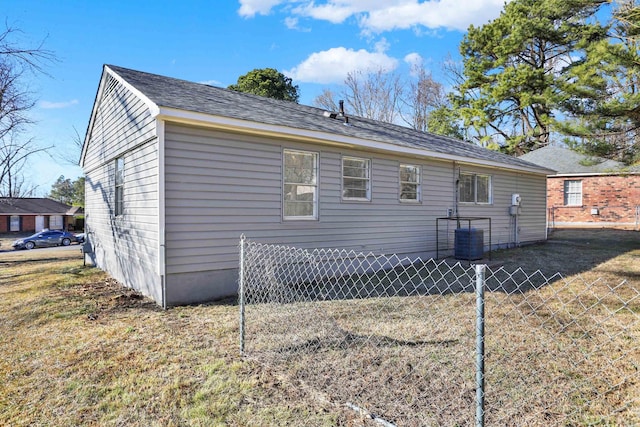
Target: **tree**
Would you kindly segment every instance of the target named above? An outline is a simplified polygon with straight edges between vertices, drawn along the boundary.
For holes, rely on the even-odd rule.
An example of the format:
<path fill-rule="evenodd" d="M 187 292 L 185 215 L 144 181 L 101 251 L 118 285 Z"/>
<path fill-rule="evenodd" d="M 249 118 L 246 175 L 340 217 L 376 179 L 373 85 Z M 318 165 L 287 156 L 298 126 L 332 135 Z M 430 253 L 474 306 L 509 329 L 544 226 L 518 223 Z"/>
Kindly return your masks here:
<path fill-rule="evenodd" d="M 621 0 L 613 12 L 609 30 L 609 37 L 586 46 L 585 55 L 571 70 L 569 82 L 567 89 L 571 96 L 565 102 L 566 109 L 574 119 L 563 125 L 562 130 L 569 135 L 577 137 L 573 142 L 576 148 L 586 153 L 631 163 L 640 160 L 640 8 L 634 0 Z"/>
<path fill-rule="evenodd" d="M 447 105 L 447 97 L 443 85 L 433 79 L 431 75 L 425 68 L 423 64 L 417 64 L 412 67 L 411 74 L 416 78 L 409 81 L 408 87 L 403 100 L 406 107 L 406 111 L 403 117 L 406 123 L 414 129 L 427 132 L 428 128 L 429 117 L 433 111 Z"/>
<path fill-rule="evenodd" d="M 43 49 L 42 43 L 34 48 L 26 48 L 18 46 L 12 39 L 21 31 L 7 26 L 4 32 L 0 33 L 0 191 L 4 197 L 20 197 L 31 194 L 35 188 L 29 188 L 25 182 L 22 172 L 29 157 L 38 152 L 45 150 L 49 147 L 39 147 L 32 139 L 22 140 L 20 137 L 26 126 L 33 123 L 27 113 L 35 105 L 35 101 L 23 82 L 27 77 L 28 73 L 35 74 L 44 73 L 43 66 L 55 59 L 50 51 Z"/>
<path fill-rule="evenodd" d="M 24 177 L 24 171 L 29 157 L 37 152 L 46 150 L 33 145 L 31 139 L 20 141 L 17 138 L 17 132 L 8 132 L 0 142 L 0 197 L 8 197 L 12 198 L 27 197 L 33 196 L 37 188 L 27 182 Z"/>
<path fill-rule="evenodd" d="M 480 27 L 470 27 L 460 46 L 460 51 L 463 58 L 463 71 L 464 81 L 456 87 L 455 106 L 463 117 L 466 125 L 474 126 L 481 143 L 488 145 L 496 142 L 504 152 L 518 155 L 549 144 L 551 140 L 552 126 L 555 122 L 557 114 L 566 98 L 564 73 L 582 53 L 585 46 L 606 38 L 606 29 L 591 19 L 605 0 L 515 0 L 506 4 L 500 16 L 493 21 Z"/>
<path fill-rule="evenodd" d="M 416 130 L 427 131 L 456 138 L 462 138 L 464 134 L 460 126 L 460 119 L 452 109 L 443 85 L 435 80 L 423 65 L 415 65 L 412 70 L 412 78 L 406 83 L 400 75 L 380 69 L 372 72 L 353 71 L 348 74 L 344 82 L 344 88 L 338 94 L 329 89 L 324 89 L 322 93 L 314 99 L 314 105 L 329 111 L 338 111 L 338 98 L 344 99 L 349 114 L 385 122 L 394 123 L 401 121 Z"/>
<path fill-rule="evenodd" d="M 375 71 L 365 72 L 358 70 L 349 72 L 344 81 L 344 89 L 338 94 L 326 88 L 314 101 L 314 105 L 332 111 L 337 111 L 336 96 L 344 100 L 349 114 L 374 120 L 392 123 L 399 117 L 403 92 L 403 84 L 399 75 L 390 73 L 383 69 L 379 69 Z"/>
<path fill-rule="evenodd" d="M 465 135 L 465 131 L 460 122 L 460 118 L 455 110 L 454 110 L 447 105 L 443 105 L 431 111 L 430 111 L 427 117 L 426 128 L 428 132 L 463 140 L 467 139 Z"/>
<path fill-rule="evenodd" d="M 239 77 L 236 84 L 228 86 L 228 89 L 281 100 L 292 101 L 297 103 L 299 99 L 299 87 L 293 84 L 292 79 L 272 68 L 266 68 L 262 69 L 255 69 Z"/>
<path fill-rule="evenodd" d="M 85 204 L 85 177 L 81 176 L 72 183 L 73 191 L 72 206 L 79 206 L 84 208 Z"/>
<path fill-rule="evenodd" d="M 50 193 L 48 197 L 59 202 L 71 205 L 84 207 L 84 189 L 85 179 L 84 177 L 80 177 L 73 181 L 72 180 L 61 175 L 52 186 Z"/>

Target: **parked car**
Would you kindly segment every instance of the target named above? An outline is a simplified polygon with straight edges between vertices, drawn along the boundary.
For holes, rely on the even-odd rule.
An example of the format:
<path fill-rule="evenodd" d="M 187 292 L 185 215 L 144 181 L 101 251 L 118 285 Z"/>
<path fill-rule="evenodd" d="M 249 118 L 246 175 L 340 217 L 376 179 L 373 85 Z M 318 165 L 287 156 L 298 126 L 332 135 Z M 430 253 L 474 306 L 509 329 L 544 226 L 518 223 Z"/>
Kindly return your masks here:
<path fill-rule="evenodd" d="M 85 233 L 77 233 L 79 234 L 75 234 L 76 242 L 80 243 L 84 243 L 85 241 Z"/>
<path fill-rule="evenodd" d="M 32 249 L 36 247 L 67 246 L 76 241 L 76 236 L 72 233 L 59 230 L 45 230 L 28 237 L 16 240 L 12 245 L 14 249 Z"/>

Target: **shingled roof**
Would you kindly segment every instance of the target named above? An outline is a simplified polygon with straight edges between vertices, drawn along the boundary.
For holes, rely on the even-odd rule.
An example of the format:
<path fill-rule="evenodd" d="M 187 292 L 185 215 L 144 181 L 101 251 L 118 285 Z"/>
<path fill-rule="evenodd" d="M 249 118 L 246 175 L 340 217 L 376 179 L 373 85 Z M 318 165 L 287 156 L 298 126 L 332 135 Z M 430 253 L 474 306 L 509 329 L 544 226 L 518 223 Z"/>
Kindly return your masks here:
<path fill-rule="evenodd" d="M 249 122 L 280 126 L 298 130 L 320 132 L 328 134 L 387 144 L 394 146 L 421 150 L 427 156 L 463 158 L 467 161 L 479 164 L 498 164 L 510 169 L 524 169 L 539 173 L 551 173 L 546 168 L 466 142 L 443 136 L 418 131 L 402 126 L 349 115 L 348 126 L 340 119 L 325 117 L 325 110 L 288 101 L 282 101 L 211 86 L 110 65 L 105 68 L 112 71 L 158 107 L 174 109 L 242 120 Z"/>
<path fill-rule="evenodd" d="M 608 174 L 613 173 L 640 172 L 640 166 L 635 166 L 627 167 L 623 163 L 608 159 L 578 153 L 570 149 L 551 145 L 530 152 L 521 156 L 520 159 L 546 167 L 555 170 L 559 174 L 585 174 L 604 173 Z"/>
<path fill-rule="evenodd" d="M 78 213 L 76 208 L 54 200 L 46 198 L 10 198 L 2 197 L 0 200 L 0 215 L 73 215 Z"/>

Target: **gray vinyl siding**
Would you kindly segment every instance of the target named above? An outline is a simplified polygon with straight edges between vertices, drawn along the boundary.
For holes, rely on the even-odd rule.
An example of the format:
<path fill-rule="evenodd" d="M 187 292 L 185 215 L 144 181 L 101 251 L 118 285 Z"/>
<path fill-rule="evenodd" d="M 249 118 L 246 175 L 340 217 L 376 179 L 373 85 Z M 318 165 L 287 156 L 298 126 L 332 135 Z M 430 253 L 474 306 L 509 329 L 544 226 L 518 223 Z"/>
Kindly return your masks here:
<path fill-rule="evenodd" d="M 112 277 L 129 287 L 136 289 L 160 302 L 162 297 L 158 268 L 159 264 L 158 155 L 158 142 L 155 136 L 155 122 L 144 103 L 124 87 L 112 81 L 104 85 L 105 91 L 96 114 L 84 161 L 84 167 L 86 176 L 85 197 L 86 229 L 95 254 L 93 258 L 97 266 L 109 272 Z M 114 217 L 115 186 L 115 158 L 124 157 L 124 212 L 122 216 Z"/>
<path fill-rule="evenodd" d="M 462 165 L 458 167 L 460 171 L 486 175 L 491 175 L 492 195 L 492 203 L 488 204 L 459 203 L 459 214 L 463 217 L 490 217 L 492 232 L 491 238 L 493 247 L 508 247 L 515 244 L 514 231 L 516 224 L 515 218 L 509 214 L 512 194 L 520 194 L 522 200 L 520 212 L 517 218 L 518 236 L 518 243 L 527 243 L 546 240 L 546 177 L 498 169 L 493 169 L 474 166 Z M 488 233 L 487 221 L 472 222 L 472 226 L 484 229 Z"/>
<path fill-rule="evenodd" d="M 167 275 L 224 269 L 235 269 L 238 265 L 238 243 L 241 233 L 257 241 L 307 247 L 341 248 L 406 255 L 436 255 L 436 218 L 445 216 L 448 209 L 454 208 L 455 167 L 453 163 L 425 158 L 412 158 L 294 142 L 238 135 L 167 123 L 165 139 Z M 489 206 L 461 206 L 461 214 L 493 216 L 497 241 L 507 241 L 509 218 L 508 210 L 512 192 L 520 191 L 526 204 L 532 206 L 521 219 L 522 239 L 540 240 L 545 238 L 545 177 L 480 168 L 481 172 L 493 175 L 494 203 Z M 282 220 L 282 152 L 284 148 L 319 152 L 319 220 Z M 371 158 L 372 201 L 343 201 L 341 197 L 341 156 Z M 419 165 L 422 170 L 422 201 L 418 203 L 403 203 L 399 201 L 399 163 Z"/>

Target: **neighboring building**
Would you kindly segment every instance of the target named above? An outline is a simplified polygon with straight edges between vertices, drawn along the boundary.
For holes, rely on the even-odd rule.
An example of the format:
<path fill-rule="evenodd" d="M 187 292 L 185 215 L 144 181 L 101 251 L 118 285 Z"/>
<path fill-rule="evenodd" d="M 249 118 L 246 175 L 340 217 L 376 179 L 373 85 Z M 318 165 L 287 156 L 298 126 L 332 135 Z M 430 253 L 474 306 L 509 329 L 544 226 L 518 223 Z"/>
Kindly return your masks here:
<path fill-rule="evenodd" d="M 53 230 L 63 230 L 73 229 L 75 222 L 74 217 L 79 214 L 77 207 L 73 207 L 47 198 L 0 198 L 0 233 L 15 232 L 36 232 L 46 228 Z"/>
<path fill-rule="evenodd" d="M 519 158 L 557 171 L 556 174 L 547 177 L 547 200 L 549 228 L 587 227 L 606 227 L 640 229 L 640 166 L 628 167 L 619 162 L 581 154 L 565 148 L 553 146 L 548 146 L 523 155 Z"/>
<path fill-rule="evenodd" d="M 303 247 L 342 248 L 415 257 L 436 255 L 436 218 L 451 215 L 492 218 L 492 247 L 545 240 L 546 234 L 545 182 L 550 170 L 455 139 L 419 132 L 408 128 L 295 104 L 113 66 L 104 67 L 80 159 L 86 175 L 86 227 L 95 263 L 125 285 L 133 287 L 165 306 L 215 299 L 237 293 L 238 245 L 241 233 L 254 240 Z M 520 210 L 511 208 L 514 193 L 522 197 Z"/>

